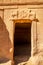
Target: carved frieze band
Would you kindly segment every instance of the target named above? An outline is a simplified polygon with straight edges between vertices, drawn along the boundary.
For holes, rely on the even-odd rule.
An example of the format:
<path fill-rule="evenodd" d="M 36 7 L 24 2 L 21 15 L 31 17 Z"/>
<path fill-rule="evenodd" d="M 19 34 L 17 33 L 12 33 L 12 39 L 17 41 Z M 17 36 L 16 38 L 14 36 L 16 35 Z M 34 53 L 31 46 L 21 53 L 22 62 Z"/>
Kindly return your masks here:
<path fill-rule="evenodd" d="M 36 18 L 36 13 L 34 11 L 27 9 L 17 9 L 15 14 L 14 12 L 12 15 L 12 17 L 15 19 L 31 19 L 32 20 Z"/>

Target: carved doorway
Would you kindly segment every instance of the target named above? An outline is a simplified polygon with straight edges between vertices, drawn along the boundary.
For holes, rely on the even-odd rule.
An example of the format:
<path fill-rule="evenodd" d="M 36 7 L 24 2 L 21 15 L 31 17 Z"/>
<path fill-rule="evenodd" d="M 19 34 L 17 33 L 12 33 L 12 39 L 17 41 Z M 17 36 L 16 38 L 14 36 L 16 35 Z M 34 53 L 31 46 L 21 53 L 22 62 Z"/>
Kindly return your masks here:
<path fill-rule="evenodd" d="M 31 54 L 31 20 L 29 23 L 29 19 L 27 23 L 27 20 L 19 20 L 18 22 L 16 19 L 15 28 L 14 41 L 14 56 L 15 62 L 16 64 L 14 65 L 17 65 L 22 62 L 26 61 L 30 58 Z M 22 21 L 22 23 L 20 22 Z M 24 23 L 24 21 L 25 21 L 25 22 Z"/>

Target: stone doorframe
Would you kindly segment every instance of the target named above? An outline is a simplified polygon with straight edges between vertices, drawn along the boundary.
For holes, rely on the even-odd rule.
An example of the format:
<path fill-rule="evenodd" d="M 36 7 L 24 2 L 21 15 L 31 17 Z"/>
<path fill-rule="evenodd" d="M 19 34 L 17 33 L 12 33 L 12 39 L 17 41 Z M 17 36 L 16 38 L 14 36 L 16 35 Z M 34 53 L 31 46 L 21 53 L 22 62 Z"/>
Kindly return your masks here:
<path fill-rule="evenodd" d="M 31 56 L 32 56 L 37 53 L 37 21 L 39 21 L 37 19 L 31 20 L 30 19 L 13 19 L 12 21 L 13 21 L 13 25 L 14 25 L 14 33 L 15 33 L 15 25 L 16 23 L 31 23 Z M 13 62 L 12 62 L 14 64 L 15 62 L 14 62 L 14 42 L 13 42 L 13 57 L 12 60 Z M 13 40 L 13 41 L 15 41 Z M 13 38 L 14 39 L 14 38 Z"/>

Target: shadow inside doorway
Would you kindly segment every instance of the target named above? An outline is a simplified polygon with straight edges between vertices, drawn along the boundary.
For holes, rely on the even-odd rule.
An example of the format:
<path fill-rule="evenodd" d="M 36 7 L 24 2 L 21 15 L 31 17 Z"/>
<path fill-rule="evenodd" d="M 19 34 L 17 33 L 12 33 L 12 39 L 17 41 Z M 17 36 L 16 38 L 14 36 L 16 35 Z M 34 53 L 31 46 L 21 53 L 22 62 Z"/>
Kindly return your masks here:
<path fill-rule="evenodd" d="M 22 62 L 24 62 L 28 60 L 30 58 L 31 54 L 31 23 L 17 23 L 15 24 L 15 28 L 14 41 L 14 50 L 15 48 L 14 52 L 14 56 L 16 64 L 17 65 Z"/>

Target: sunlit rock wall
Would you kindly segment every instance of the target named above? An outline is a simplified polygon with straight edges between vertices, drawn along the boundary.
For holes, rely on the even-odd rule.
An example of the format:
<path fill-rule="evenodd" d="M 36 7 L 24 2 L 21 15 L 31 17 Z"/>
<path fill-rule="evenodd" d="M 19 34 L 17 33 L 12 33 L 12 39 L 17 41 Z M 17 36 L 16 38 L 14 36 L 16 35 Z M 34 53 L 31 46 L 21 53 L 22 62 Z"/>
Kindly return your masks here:
<path fill-rule="evenodd" d="M 12 24 L 9 22 L 8 24 L 5 20 L 4 22 L 4 10 L 0 10 L 0 58 L 4 58 L 2 57 L 6 58 L 11 59 L 12 53 L 11 48 L 12 50 L 12 42 L 13 44 L 12 37 L 13 39 L 12 34 L 12 26 L 11 28 Z M 6 26 L 6 24 L 7 24 L 7 25 Z M 10 33 L 11 33 L 11 34 L 10 35 Z"/>
<path fill-rule="evenodd" d="M 43 0 L 23 0 L 25 1 L 21 0 L 0 0 L 0 3 L 19 3 L 17 2 L 22 3 L 34 2 L 43 2 Z"/>
<path fill-rule="evenodd" d="M 25 5 L 25 6 L 17 6 L 17 7 L 13 6 L 13 9 L 12 6 L 9 6 L 9 8 L 8 7 L 5 6 L 5 7 L 3 6 L 3 8 L 4 10 L 0 10 L 0 50 L 1 52 L 0 52 L 0 58 L 1 56 L 6 56 L 7 58 L 11 58 L 12 55 L 12 51 L 11 50 L 12 50 L 12 44 L 13 44 L 13 33 L 14 33 L 14 24 L 12 20 L 12 15 L 16 15 L 14 18 L 14 19 L 17 19 L 17 8 L 19 12 L 18 18 L 23 19 L 23 16 L 25 16 L 26 13 L 26 19 L 28 19 L 28 16 L 27 15 L 28 15 L 28 10 L 30 10 L 31 9 L 34 12 L 36 13 L 36 18 L 38 18 L 39 22 L 37 22 L 37 35 L 36 35 L 36 23 L 33 23 L 33 29 L 31 33 L 32 33 L 33 36 L 32 39 L 34 40 L 32 41 L 33 43 L 31 44 L 32 55 L 35 53 L 36 54 L 36 51 L 37 53 L 42 53 L 43 54 L 43 4 L 41 9 L 41 5 L 39 6 L 39 5 L 36 5 L 34 6 L 34 5 L 31 5 L 31 7 L 28 5 L 27 6 Z M 14 0 L 8 0 L 6 1 L 6 0 L 0 0 L 0 3 L 13 3 L 14 2 L 15 3 L 15 2 L 18 3 L 19 2 L 19 3 L 22 3 L 23 2 L 23 3 L 26 3 L 26 2 L 43 2 L 43 0 L 39 0 L 37 1 L 37 0 L 25 0 L 23 1 L 23 0 L 15 0 L 15 1 Z M 22 9 L 24 10 L 24 13 L 20 13 Z M 37 42 L 36 42 L 36 36 L 37 36 Z M 8 9 L 6 9 L 7 7 Z M 2 55 L 3 52 L 3 55 Z M 2 8 L 2 6 L 1 7 Z M 1 25 L 1 24 L 3 24 Z M 14 7 L 15 7 L 15 8 Z M 33 33 L 32 32 L 33 32 Z M 11 45 L 10 45 L 11 44 Z M 8 52 L 7 51 L 8 51 Z M 5 53 L 4 53 L 5 52 Z"/>

